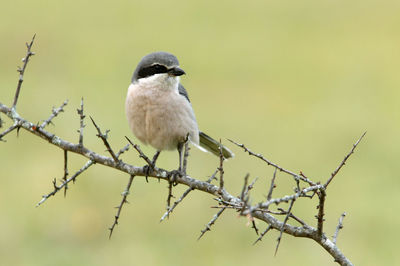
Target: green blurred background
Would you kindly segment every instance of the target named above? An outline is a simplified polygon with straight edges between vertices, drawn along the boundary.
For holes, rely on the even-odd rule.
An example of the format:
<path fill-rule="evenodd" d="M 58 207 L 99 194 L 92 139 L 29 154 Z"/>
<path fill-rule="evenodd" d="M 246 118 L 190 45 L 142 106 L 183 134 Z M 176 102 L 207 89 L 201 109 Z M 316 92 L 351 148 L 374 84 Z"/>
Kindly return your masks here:
<path fill-rule="evenodd" d="M 229 144 L 226 138 L 237 140 L 281 165 L 296 172 L 301 170 L 315 180 L 326 180 L 361 134 L 368 131 L 365 139 L 329 188 L 326 206 L 326 234 L 332 236 L 341 212 L 348 212 L 338 242 L 340 249 L 357 265 L 399 265 L 398 246 L 400 216 L 398 212 L 399 190 L 400 126 L 399 122 L 400 6 L 399 1 L 197 1 L 36 1 L 2 0 L 0 14 L 1 49 L 0 54 L 0 102 L 11 105 L 17 81 L 16 67 L 25 53 L 24 43 L 37 33 L 34 50 L 37 54 L 28 67 L 18 106 L 19 114 L 33 122 L 48 118 L 52 107 L 70 99 L 65 111 L 48 129 L 68 140 L 77 142 L 79 122 L 76 112 L 82 96 L 85 100 L 85 113 L 93 117 L 103 129 L 111 129 L 110 142 L 116 150 L 125 145 L 124 135 L 131 136 L 124 115 L 124 99 L 134 68 L 142 56 L 152 51 L 163 50 L 176 54 L 187 73 L 181 80 L 188 90 L 201 129 L 216 138 L 221 138 L 236 153 L 236 157 L 226 163 L 226 185 L 231 193 L 239 195 L 245 173 L 258 178 L 256 189 L 252 193 L 254 203 L 264 198 L 273 170 Z M 34 207 L 41 197 L 52 189 L 51 179 L 63 176 L 63 152 L 22 130 L 18 139 L 15 133 L 8 135 L 6 143 L 0 143 L 0 265 L 327 265 L 335 265 L 328 253 L 312 241 L 284 235 L 278 254 L 273 257 L 278 232 L 270 232 L 261 243 L 251 246 L 257 236 L 235 212 L 228 210 L 200 242 L 195 239 L 216 211 L 212 197 L 203 193 L 192 192 L 165 223 L 158 222 L 164 212 L 167 193 L 166 183 L 152 180 L 147 185 L 143 178 L 135 178 L 130 198 L 112 238 L 108 240 L 108 232 L 128 176 L 102 166 L 94 166 L 80 177 L 64 199 L 61 193 L 38 208 Z M 218 166 L 217 157 L 192 149 L 189 174 L 205 180 Z M 293 212 L 315 226 L 316 201 L 305 200 L 295 205 Z M 87 147 L 106 154 L 91 124 L 87 121 L 84 142 Z M 279 175 L 276 197 L 290 193 L 294 182 L 285 175 Z M 168 169 L 177 168 L 177 156 L 175 152 L 161 154 L 159 166 Z M 69 170 L 71 174 L 87 161 L 71 154 Z M 122 159 L 136 165 L 144 164 L 131 150 Z M 178 197 L 185 188 L 178 186 L 173 193 Z M 151 156 L 153 148 L 143 148 Z M 266 224 L 258 223 L 261 231 Z"/>

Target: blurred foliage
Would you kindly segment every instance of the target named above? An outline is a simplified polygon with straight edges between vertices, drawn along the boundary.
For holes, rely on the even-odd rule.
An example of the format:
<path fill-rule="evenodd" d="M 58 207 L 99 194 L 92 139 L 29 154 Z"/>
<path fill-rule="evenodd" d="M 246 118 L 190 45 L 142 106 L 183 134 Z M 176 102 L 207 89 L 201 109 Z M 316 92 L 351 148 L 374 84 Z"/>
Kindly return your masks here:
<path fill-rule="evenodd" d="M 92 116 L 103 129 L 111 129 L 110 142 L 117 150 L 125 144 L 124 135 L 131 135 L 125 119 L 124 100 L 133 70 L 142 56 L 152 51 L 163 50 L 176 54 L 187 74 L 182 80 L 190 95 L 201 129 L 216 138 L 233 138 L 288 169 L 302 171 L 316 180 L 326 180 L 361 134 L 368 130 L 367 136 L 328 190 L 325 230 L 330 237 L 333 233 L 340 215 L 344 211 L 348 213 L 337 244 L 356 265 L 400 265 L 397 249 L 399 213 L 395 211 L 399 198 L 399 128 L 400 8 L 399 1 L 318 1 L 314 0 L 296 1 L 54 1 L 2 0 L 0 13 L 1 50 L 0 55 L 0 102 L 11 104 L 17 80 L 16 66 L 25 53 L 24 43 L 37 33 L 34 50 L 37 54 L 28 67 L 18 106 L 19 114 L 33 122 L 48 118 L 52 106 L 58 106 L 66 99 L 71 100 L 65 111 L 49 129 L 69 140 L 77 142 L 79 122 L 76 109 L 84 96 L 86 114 Z M 251 246 L 257 236 L 236 213 L 226 212 L 202 241 L 196 241 L 200 231 L 217 210 L 209 208 L 216 204 L 209 195 L 193 192 L 175 211 L 168 222 L 158 223 L 164 211 L 167 193 L 166 184 L 152 179 L 147 185 L 142 178 L 135 178 L 130 203 L 123 211 L 120 223 L 109 241 L 107 227 L 112 224 L 115 209 L 129 176 L 95 165 L 71 186 L 66 199 L 59 194 L 39 208 L 33 208 L 43 194 L 51 190 L 51 180 L 63 174 L 63 152 L 21 130 L 19 137 L 8 135 L 6 143 L 0 143 L 0 229 L 0 258 L 3 265 L 250 265 L 264 264 L 285 265 L 335 265 L 328 253 L 311 241 L 284 236 L 277 257 L 273 256 L 278 232 L 271 232 L 257 246 Z M 237 155 L 226 164 L 226 183 L 230 192 L 239 194 L 246 172 L 259 179 L 253 194 L 254 202 L 263 200 L 273 169 L 249 157 L 225 141 Z M 218 165 L 218 160 L 211 155 L 192 149 L 189 174 L 205 180 Z M 297 202 L 293 212 L 315 225 L 316 201 Z M 100 153 L 105 150 L 88 120 L 83 143 Z M 279 175 L 276 196 L 291 193 L 293 184 L 289 176 Z M 158 166 L 173 170 L 177 165 L 177 154 L 164 152 Z M 80 168 L 86 160 L 70 155 L 70 173 Z M 122 158 L 139 166 L 143 163 L 132 150 Z M 185 188 L 176 187 L 174 194 L 178 197 Z M 150 148 L 144 148 L 149 155 L 155 151 Z M 266 226 L 258 222 L 261 231 Z"/>

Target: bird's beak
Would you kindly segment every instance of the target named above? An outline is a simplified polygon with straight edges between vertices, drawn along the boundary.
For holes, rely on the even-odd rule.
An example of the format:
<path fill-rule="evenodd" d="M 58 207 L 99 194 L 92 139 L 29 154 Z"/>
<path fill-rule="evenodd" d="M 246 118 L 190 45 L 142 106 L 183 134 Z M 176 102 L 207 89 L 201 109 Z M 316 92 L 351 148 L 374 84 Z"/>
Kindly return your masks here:
<path fill-rule="evenodd" d="M 186 74 L 184 70 L 179 67 L 174 67 L 170 69 L 169 68 L 168 73 L 171 75 L 176 76 L 180 76 Z"/>

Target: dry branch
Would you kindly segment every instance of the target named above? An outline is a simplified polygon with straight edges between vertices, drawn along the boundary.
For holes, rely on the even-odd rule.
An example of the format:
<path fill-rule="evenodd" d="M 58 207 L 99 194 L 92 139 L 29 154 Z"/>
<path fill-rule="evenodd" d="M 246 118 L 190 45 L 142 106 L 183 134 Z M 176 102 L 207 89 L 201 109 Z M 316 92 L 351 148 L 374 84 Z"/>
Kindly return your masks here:
<path fill-rule="evenodd" d="M 125 190 L 121 193 L 122 197 L 122 199 L 119 205 L 119 206 L 115 207 L 117 208 L 117 212 L 114 218 L 114 222 L 110 228 L 109 229 L 110 231 L 109 238 L 111 238 L 113 231 L 116 225 L 118 225 L 118 221 L 123 207 L 125 203 L 129 203 L 127 200 L 127 196 L 128 196 L 130 192 L 130 188 L 132 184 L 134 177 L 134 175 L 131 175 L 129 179 L 128 183 Z"/>
<path fill-rule="evenodd" d="M 170 171 L 155 167 L 154 163 L 159 153 L 155 155 L 152 162 L 142 151 L 139 146 L 126 137 L 128 141 L 145 161 L 146 165 L 141 167 L 128 164 L 118 158 L 129 149 L 129 144 L 124 147 L 116 153 L 112 150 L 107 138 L 107 132 L 103 134 L 97 124 L 91 119 L 97 131 L 111 157 L 105 156 L 90 149 L 83 144 L 83 130 L 84 126 L 83 99 L 78 113 L 80 122 L 79 137 L 78 143 L 69 142 L 44 129 L 63 109 L 68 102 L 63 103 L 60 108 L 54 109 L 50 117 L 39 126 L 25 119 L 16 112 L 16 106 L 22 85 L 24 74 L 30 57 L 34 54 L 31 50 L 34 40 L 34 36 L 28 45 L 23 67 L 18 70 L 20 74 L 12 107 L 0 103 L 0 111 L 14 123 L 0 134 L 0 140 L 9 133 L 21 128 L 32 134 L 49 142 L 62 150 L 64 154 L 64 174 L 58 186 L 55 178 L 53 182 L 53 191 L 43 196 L 41 201 L 36 205 L 38 206 L 62 189 L 66 190 L 69 183 L 75 181 L 77 177 L 94 164 L 100 164 L 128 174 L 130 178 L 115 216 L 114 222 L 110 229 L 110 238 L 119 220 L 122 208 L 125 203 L 134 177 L 139 176 L 156 178 L 169 182 L 169 189 L 167 209 L 166 213 L 162 216 L 161 221 L 170 215 L 176 206 L 192 191 L 196 190 L 213 195 L 219 203 L 219 210 L 201 232 L 199 239 L 206 233 L 226 209 L 236 210 L 242 216 L 247 216 L 252 225 L 258 235 L 258 230 L 254 222 L 254 218 L 267 223 L 267 229 L 261 233 L 255 243 L 259 242 L 268 231 L 274 229 L 280 232 L 276 248 L 280 245 L 283 234 L 312 239 L 329 253 L 335 261 L 342 265 L 352 265 L 350 261 L 337 247 L 336 242 L 339 231 L 342 227 L 344 213 L 341 217 L 332 240 L 327 237 L 323 231 L 325 204 L 328 186 L 345 164 L 365 135 L 365 132 L 353 145 L 350 151 L 339 165 L 332 173 L 324 185 L 315 181 L 301 173 L 297 174 L 280 166 L 258 153 L 253 152 L 243 144 L 229 140 L 250 155 L 262 160 L 269 166 L 275 169 L 265 201 L 252 205 L 250 199 L 250 191 L 254 186 L 256 178 L 249 186 L 247 174 L 240 196 L 235 197 L 224 188 L 224 159 L 221 152 L 218 169 L 220 174 L 219 187 L 210 183 L 216 176 L 217 170 L 206 182 L 186 175 L 186 167 L 189 148 L 185 145 L 184 174 L 176 176 L 176 171 Z M 292 209 L 295 203 L 303 198 L 312 198 L 317 194 L 319 199 L 316 229 L 292 214 Z M 276 175 L 278 170 L 290 176 L 296 184 L 295 194 L 272 198 L 273 191 L 276 186 Z M 71 153 L 88 158 L 86 164 L 68 178 L 68 157 Z M 172 197 L 172 185 L 184 185 L 189 187 L 177 201 L 170 207 L 170 201 Z M 279 208 L 279 212 L 269 210 L 269 205 L 289 204 L 287 210 Z M 295 226 L 289 223 L 290 217 L 301 225 Z M 284 215 L 283 222 L 278 219 Z M 300 184 L 306 186 L 301 189 Z"/>

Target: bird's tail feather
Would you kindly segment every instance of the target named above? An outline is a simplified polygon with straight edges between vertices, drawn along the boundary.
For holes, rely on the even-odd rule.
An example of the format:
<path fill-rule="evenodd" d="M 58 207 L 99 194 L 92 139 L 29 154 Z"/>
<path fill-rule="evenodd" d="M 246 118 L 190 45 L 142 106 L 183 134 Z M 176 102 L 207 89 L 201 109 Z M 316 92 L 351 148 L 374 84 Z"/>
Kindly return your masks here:
<path fill-rule="evenodd" d="M 224 158 L 228 159 L 234 157 L 234 155 L 230 150 L 219 142 L 215 140 L 206 134 L 202 132 L 199 132 L 200 140 L 200 146 L 217 156 L 220 156 L 220 152 L 219 148 L 221 144 L 222 149 L 222 153 L 224 157 Z"/>

